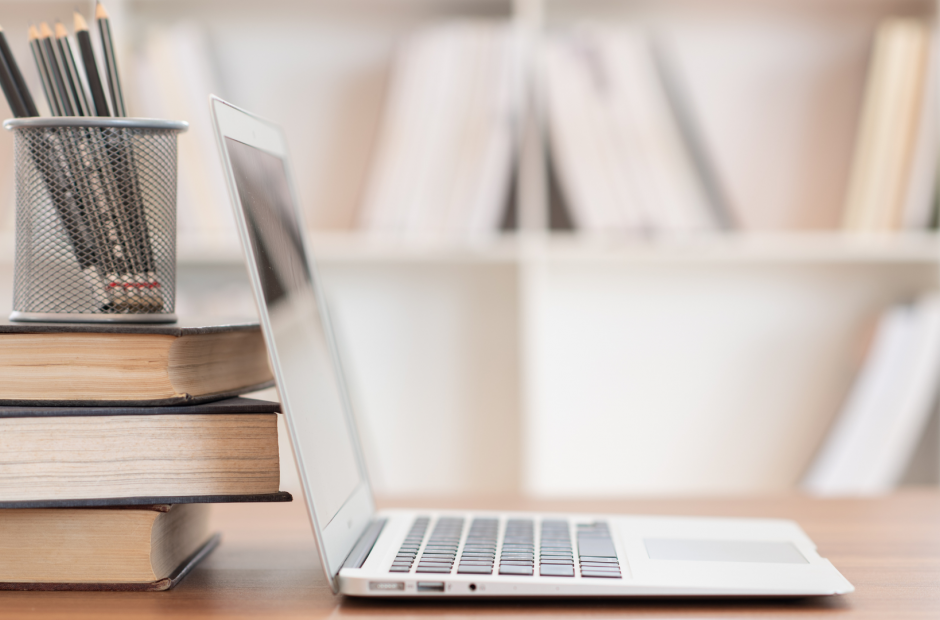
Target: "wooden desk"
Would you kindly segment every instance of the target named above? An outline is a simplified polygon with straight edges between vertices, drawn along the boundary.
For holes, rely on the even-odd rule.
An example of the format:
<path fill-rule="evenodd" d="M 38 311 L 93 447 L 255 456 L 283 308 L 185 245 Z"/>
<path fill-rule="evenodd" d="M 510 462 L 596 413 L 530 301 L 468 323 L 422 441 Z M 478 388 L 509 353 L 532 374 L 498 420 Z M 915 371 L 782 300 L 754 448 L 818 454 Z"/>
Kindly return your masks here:
<path fill-rule="evenodd" d="M 383 502 L 385 506 L 417 506 L 461 508 L 591 511 L 618 513 L 671 514 L 791 518 L 797 520 L 818 545 L 821 554 L 829 558 L 858 589 L 845 597 L 788 601 L 643 601 L 615 600 L 471 601 L 363 601 L 333 596 L 323 580 L 302 503 L 214 506 L 214 521 L 223 534 L 223 544 L 176 589 L 162 593 L 112 593 L 0 592 L 0 617 L 33 618 L 157 618 L 178 617 L 275 618 L 384 618 L 445 617 L 452 619 L 481 615 L 497 617 L 713 617 L 940 618 L 940 491 L 909 491 L 885 498 L 865 500 L 813 500 L 799 497 L 743 499 L 640 500 L 577 502 L 526 501 L 494 498 L 461 501 Z"/>

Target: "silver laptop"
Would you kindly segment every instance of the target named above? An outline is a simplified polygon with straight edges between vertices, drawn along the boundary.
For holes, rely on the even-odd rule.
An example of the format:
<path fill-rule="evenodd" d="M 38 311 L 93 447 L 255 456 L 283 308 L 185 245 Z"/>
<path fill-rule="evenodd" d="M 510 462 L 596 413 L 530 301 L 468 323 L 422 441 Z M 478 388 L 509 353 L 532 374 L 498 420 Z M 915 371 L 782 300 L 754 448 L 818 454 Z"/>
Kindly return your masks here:
<path fill-rule="evenodd" d="M 784 520 L 432 510 L 376 510 L 363 459 L 320 282 L 304 231 L 303 218 L 291 177 L 286 137 L 279 127 L 212 96 L 210 103 L 217 139 L 258 310 L 323 568 L 334 592 L 363 597 L 647 596 L 796 596 L 841 594 L 853 591 L 853 586 L 823 557 L 796 523 Z"/>

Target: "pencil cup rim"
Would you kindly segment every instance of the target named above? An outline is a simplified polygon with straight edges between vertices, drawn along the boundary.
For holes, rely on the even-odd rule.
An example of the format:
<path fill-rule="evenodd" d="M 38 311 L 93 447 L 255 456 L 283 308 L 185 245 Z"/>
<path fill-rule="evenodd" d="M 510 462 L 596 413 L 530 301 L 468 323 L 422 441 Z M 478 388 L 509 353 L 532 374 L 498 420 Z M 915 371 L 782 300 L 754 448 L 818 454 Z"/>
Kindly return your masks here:
<path fill-rule="evenodd" d="M 90 127 L 113 128 L 145 129 L 166 130 L 181 132 L 188 131 L 189 123 L 185 121 L 175 121 L 159 119 L 141 118 L 87 117 L 30 117 L 24 118 L 7 119 L 3 122 L 3 126 L 7 131 L 25 127 Z"/>

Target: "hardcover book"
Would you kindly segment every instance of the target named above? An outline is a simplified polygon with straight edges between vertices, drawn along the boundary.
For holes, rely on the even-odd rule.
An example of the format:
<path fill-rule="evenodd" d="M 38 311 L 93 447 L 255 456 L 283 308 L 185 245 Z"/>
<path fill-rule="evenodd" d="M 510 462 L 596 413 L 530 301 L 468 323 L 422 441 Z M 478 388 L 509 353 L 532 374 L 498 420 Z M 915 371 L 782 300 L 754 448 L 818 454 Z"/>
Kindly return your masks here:
<path fill-rule="evenodd" d="M 89 407 L 85 408 L 0 406 L 0 508 L 18 507 L 111 505 L 115 504 L 247 501 L 242 496 L 278 501 L 280 478 L 277 427 L 278 403 L 236 398 L 226 401 L 182 407 Z"/>
<path fill-rule="evenodd" d="M 256 322 L 217 323 L 196 321 L 167 324 L 36 323 L 0 321 L 0 404 L 13 405 L 51 404 L 56 405 L 165 405 L 212 401 L 273 386 L 262 334 Z"/>
<path fill-rule="evenodd" d="M 174 586 L 219 543 L 219 535 L 210 535 L 207 505 L 191 504 L 182 506 L 158 505 L 124 508 L 0 510 L 0 590 L 165 590 Z"/>

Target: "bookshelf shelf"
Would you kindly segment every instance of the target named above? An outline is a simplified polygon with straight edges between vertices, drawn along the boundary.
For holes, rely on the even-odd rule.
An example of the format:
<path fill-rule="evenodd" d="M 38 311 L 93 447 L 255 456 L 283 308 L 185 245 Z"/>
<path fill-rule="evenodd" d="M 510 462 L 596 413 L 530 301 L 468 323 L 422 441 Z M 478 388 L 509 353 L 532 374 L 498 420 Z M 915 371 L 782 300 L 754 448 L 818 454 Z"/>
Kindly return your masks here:
<path fill-rule="evenodd" d="M 551 260 L 592 261 L 627 263 L 663 262 L 760 264 L 765 263 L 815 264 L 822 263 L 887 263 L 932 265 L 940 263 L 940 237 L 930 233 L 864 237 L 848 235 L 837 232 L 811 233 L 738 233 L 699 235 L 642 241 L 613 238 L 594 238 L 575 235 L 552 235 L 542 243 L 532 240 L 528 245 L 529 255 Z"/>
<path fill-rule="evenodd" d="M 592 236 L 569 233 L 502 235 L 479 239 L 456 241 L 452 239 L 379 237 L 355 232 L 311 232 L 309 240 L 319 262 L 349 264 L 511 264 L 532 261 L 568 262 L 657 263 L 732 263 L 741 264 L 784 263 L 793 264 L 850 263 L 940 265 L 940 235 L 932 233 L 903 234 L 879 236 L 858 236 L 832 232 L 770 234 L 764 233 L 714 234 L 644 240 L 619 236 Z M 196 237 L 181 236 L 179 242 L 179 264 L 184 265 L 241 264 L 242 260 L 237 240 L 234 236 Z"/>
<path fill-rule="evenodd" d="M 857 236 L 834 232 L 767 234 L 716 234 L 664 239 L 639 240 L 621 237 L 597 237 L 568 233 L 504 235 L 475 240 L 382 238 L 355 232 L 317 232 L 311 232 L 309 238 L 318 262 L 352 264 L 440 263 L 445 264 L 510 264 L 532 261 L 643 263 L 668 262 L 695 263 L 699 262 L 752 264 L 769 263 L 816 264 L 821 263 L 865 263 L 904 264 L 940 267 L 940 234 L 918 233 L 877 236 Z M 180 235 L 178 239 L 178 265 L 223 266 L 241 265 L 243 261 L 237 237 L 231 235 Z M 14 259 L 15 236 L 12 230 L 0 231 L 0 265 L 11 267 Z"/>

